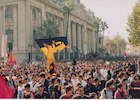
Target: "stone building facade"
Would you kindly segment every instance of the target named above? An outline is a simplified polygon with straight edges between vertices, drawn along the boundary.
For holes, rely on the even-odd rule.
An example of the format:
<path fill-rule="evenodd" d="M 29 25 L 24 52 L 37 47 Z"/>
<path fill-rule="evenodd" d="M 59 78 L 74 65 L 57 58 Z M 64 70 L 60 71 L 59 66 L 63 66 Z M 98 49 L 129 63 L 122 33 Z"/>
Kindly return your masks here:
<path fill-rule="evenodd" d="M 17 61 L 21 61 L 29 58 L 29 53 L 33 52 L 32 53 L 33 58 L 38 55 L 38 56 L 42 56 L 40 51 L 38 47 L 35 45 L 34 40 L 36 38 L 37 28 L 41 26 L 43 20 L 46 20 L 47 18 L 51 18 L 60 22 L 59 30 L 60 30 L 62 36 L 66 36 L 66 23 L 67 21 L 64 13 L 63 6 L 65 4 L 66 0 L 0 0 L 0 39 L 2 36 L 2 34 L 6 34 L 8 37 L 8 50 L 14 49 L 12 50 L 15 54 Z M 83 4 L 80 3 L 80 0 L 73 0 L 74 6 L 74 10 L 71 12 L 69 21 L 68 36 L 68 41 L 70 45 L 70 49 L 68 49 L 68 58 L 72 58 L 71 56 L 75 57 L 74 56 L 76 55 L 72 52 L 75 52 L 75 48 L 78 48 L 78 56 L 92 52 L 96 52 L 99 46 L 98 42 L 99 38 L 93 23 L 94 23 L 95 17 L 93 13 L 94 12 L 88 11 L 86 10 Z M 65 53 L 61 52 L 62 56 L 63 54 L 63 59 L 65 59 Z"/>

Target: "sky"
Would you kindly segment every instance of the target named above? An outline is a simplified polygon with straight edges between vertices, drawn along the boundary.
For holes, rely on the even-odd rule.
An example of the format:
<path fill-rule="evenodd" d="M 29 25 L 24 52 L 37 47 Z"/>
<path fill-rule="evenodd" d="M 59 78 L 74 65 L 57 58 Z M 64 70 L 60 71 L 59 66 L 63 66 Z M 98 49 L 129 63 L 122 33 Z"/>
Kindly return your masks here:
<path fill-rule="evenodd" d="M 110 38 L 114 37 L 118 32 L 125 40 L 127 40 L 128 34 L 126 30 L 127 26 L 127 21 L 128 17 L 132 12 L 133 8 L 138 0 L 81 0 L 81 4 L 82 2 L 86 7 L 87 10 L 89 10 L 89 9 L 94 12 L 95 16 L 96 16 L 102 19 L 108 24 L 109 28 L 107 31 L 106 29 L 105 36 L 111 37 Z"/>

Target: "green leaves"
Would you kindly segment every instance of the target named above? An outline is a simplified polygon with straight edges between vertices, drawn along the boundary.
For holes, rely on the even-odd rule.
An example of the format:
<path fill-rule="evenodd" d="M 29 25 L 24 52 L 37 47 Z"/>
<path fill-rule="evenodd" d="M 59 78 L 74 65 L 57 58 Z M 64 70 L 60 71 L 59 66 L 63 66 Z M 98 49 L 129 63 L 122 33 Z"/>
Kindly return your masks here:
<path fill-rule="evenodd" d="M 65 13 L 65 14 L 69 14 L 74 8 L 74 6 L 72 2 L 72 0 L 68 0 L 64 6 L 63 8 Z"/>
<path fill-rule="evenodd" d="M 109 50 L 112 55 L 114 52 L 115 52 L 119 54 L 121 54 L 124 49 L 125 47 L 126 49 L 126 41 L 118 34 L 112 39 L 106 38 L 104 42 L 106 42 L 104 44 L 104 48 L 108 50 L 108 52 Z"/>
<path fill-rule="evenodd" d="M 106 31 L 104 30 L 108 29 L 108 26 L 106 22 L 102 21 L 101 21 L 100 26 L 100 30 L 102 31 Z"/>
<path fill-rule="evenodd" d="M 106 22 L 102 21 L 103 20 L 97 17 L 95 20 L 94 24 L 94 28 L 95 26 L 97 28 L 97 32 L 102 32 L 106 30 L 107 28 L 108 30 L 108 26 Z"/>
<path fill-rule="evenodd" d="M 137 4 L 136 2 L 135 8 L 134 6 L 133 11 L 131 15 L 129 16 L 127 26 L 128 24 L 128 28 L 127 29 L 129 37 L 128 38 L 130 44 L 134 46 L 139 46 L 140 44 L 140 0 L 139 0 Z"/>
<path fill-rule="evenodd" d="M 42 34 L 42 38 L 49 38 L 49 36 L 53 37 L 51 38 L 56 37 L 60 35 L 59 27 L 59 23 L 58 25 L 56 20 L 53 20 L 49 18 L 49 20 L 48 18 L 45 22 L 44 20 L 42 26 L 38 28 L 39 33 L 38 31 L 38 33 Z"/>

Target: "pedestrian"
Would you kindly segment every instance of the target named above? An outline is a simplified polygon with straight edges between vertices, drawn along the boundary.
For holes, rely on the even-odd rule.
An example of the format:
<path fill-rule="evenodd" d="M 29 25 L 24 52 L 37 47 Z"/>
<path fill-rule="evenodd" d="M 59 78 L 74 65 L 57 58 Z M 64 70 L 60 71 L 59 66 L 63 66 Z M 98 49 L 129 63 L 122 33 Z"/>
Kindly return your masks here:
<path fill-rule="evenodd" d="M 33 99 L 34 97 L 34 96 L 30 89 L 30 84 L 26 84 L 28 85 L 25 85 L 25 90 L 22 96 L 22 99 Z"/>
<path fill-rule="evenodd" d="M 124 88 L 122 84 L 120 82 L 118 85 L 118 88 L 114 95 L 114 99 L 127 99 L 128 98 L 125 93 L 124 90 Z"/>
<path fill-rule="evenodd" d="M 66 85 L 66 93 L 61 96 L 60 99 L 72 99 L 74 90 L 73 87 L 68 85 L 67 87 Z"/>
<path fill-rule="evenodd" d="M 113 99 L 113 91 L 112 90 L 113 84 L 112 80 L 108 80 L 110 81 L 107 81 L 105 87 L 101 92 L 100 100 L 101 99 Z"/>
<path fill-rule="evenodd" d="M 38 84 L 38 88 L 37 93 L 36 93 L 34 98 L 37 99 L 49 99 L 50 97 L 50 96 L 44 89 L 44 85 L 40 84 Z"/>

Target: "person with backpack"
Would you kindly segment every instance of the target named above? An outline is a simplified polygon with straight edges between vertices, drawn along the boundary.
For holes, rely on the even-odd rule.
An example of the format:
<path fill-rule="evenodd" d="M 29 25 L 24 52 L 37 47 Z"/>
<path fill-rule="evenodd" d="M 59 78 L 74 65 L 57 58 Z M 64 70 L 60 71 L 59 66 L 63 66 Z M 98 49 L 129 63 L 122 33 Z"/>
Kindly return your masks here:
<path fill-rule="evenodd" d="M 113 84 L 112 80 L 108 80 L 110 81 L 107 81 L 105 87 L 101 92 L 100 100 L 101 99 L 113 99 L 113 91 L 112 90 Z"/>

